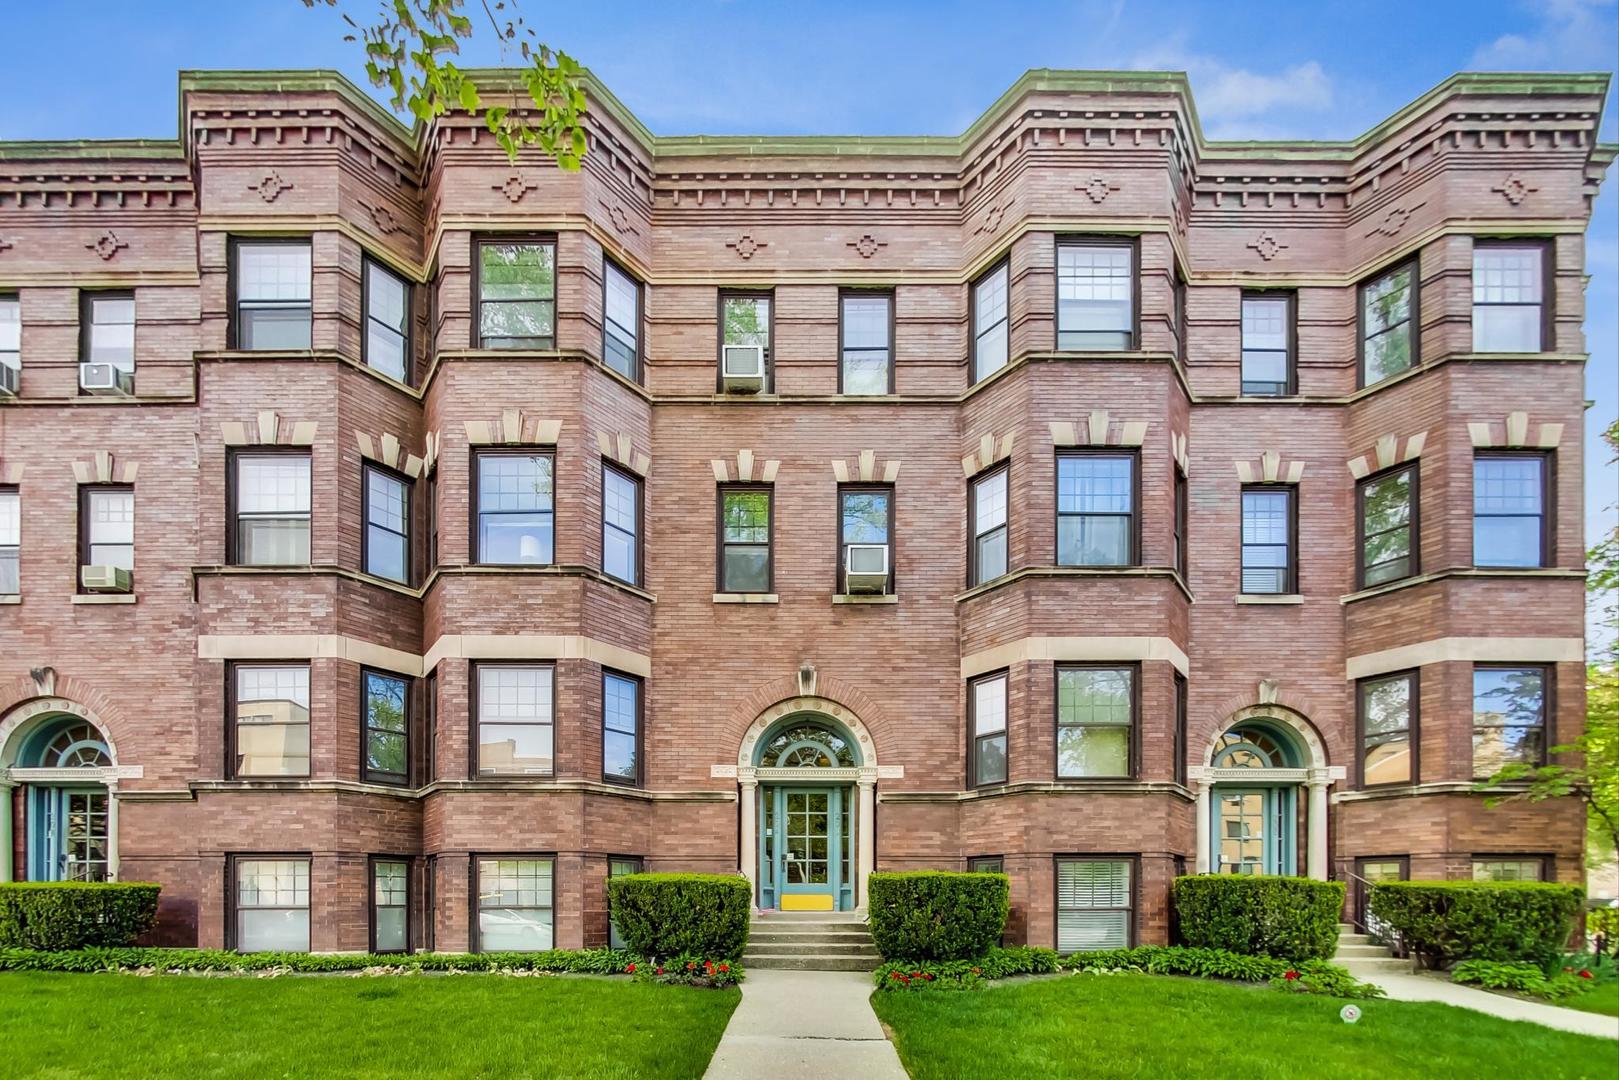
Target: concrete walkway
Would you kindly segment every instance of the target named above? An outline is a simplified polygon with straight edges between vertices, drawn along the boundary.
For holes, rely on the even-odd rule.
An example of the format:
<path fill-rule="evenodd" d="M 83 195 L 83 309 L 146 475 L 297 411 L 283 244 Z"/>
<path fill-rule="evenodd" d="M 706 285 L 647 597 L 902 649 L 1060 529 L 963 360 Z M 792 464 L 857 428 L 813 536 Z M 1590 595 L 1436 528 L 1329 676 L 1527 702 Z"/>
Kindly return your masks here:
<path fill-rule="evenodd" d="M 1527 1021 L 1571 1032 L 1619 1040 L 1619 1017 L 1609 1017 L 1516 998 L 1454 983 L 1442 977 L 1414 974 L 1378 973 L 1366 979 L 1383 988 L 1391 1000 L 1438 1002 L 1473 1010 L 1510 1020 Z"/>
<path fill-rule="evenodd" d="M 742 1000 L 732 1016 L 705 1075 L 705 1080 L 788 1080 L 837 1076 L 874 1080 L 905 1080 L 906 1075 L 894 1047 L 886 1038 L 869 1002 L 872 986 L 870 973 L 749 969 L 742 985 Z"/>

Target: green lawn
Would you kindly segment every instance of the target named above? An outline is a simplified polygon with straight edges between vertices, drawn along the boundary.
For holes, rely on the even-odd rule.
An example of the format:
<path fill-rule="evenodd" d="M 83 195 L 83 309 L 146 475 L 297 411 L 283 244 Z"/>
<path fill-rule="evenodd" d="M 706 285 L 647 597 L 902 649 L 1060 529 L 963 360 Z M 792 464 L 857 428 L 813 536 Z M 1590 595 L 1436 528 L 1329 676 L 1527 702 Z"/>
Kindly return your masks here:
<path fill-rule="evenodd" d="M 191 1080 L 209 1077 L 478 1077 L 699 1078 L 740 996 L 737 990 L 713 991 L 592 978 L 469 976 L 300 977 L 266 978 L 0 973 L 0 1059 L 7 1080 L 30 1078 L 179 1076 Z"/>
<path fill-rule="evenodd" d="M 1619 1049 L 1613 1041 L 1575 1035 L 1436 1004 L 1363 1001 L 1360 1023 L 1346 1026 L 1337 1015 L 1344 1002 L 1334 998 L 1287 994 L 1265 987 L 1157 976 L 1120 974 L 1068 976 L 969 992 L 877 993 L 872 1001 L 913 1080 L 954 1080 L 961 1077 L 1294 1077 L 1383 1080 L 1393 1077 L 1589 1077 L 1613 1080 Z"/>
<path fill-rule="evenodd" d="M 1619 979 L 1600 983 L 1587 992 L 1556 1003 L 1563 1006 L 1586 1012 L 1609 1016 L 1619 1016 Z"/>

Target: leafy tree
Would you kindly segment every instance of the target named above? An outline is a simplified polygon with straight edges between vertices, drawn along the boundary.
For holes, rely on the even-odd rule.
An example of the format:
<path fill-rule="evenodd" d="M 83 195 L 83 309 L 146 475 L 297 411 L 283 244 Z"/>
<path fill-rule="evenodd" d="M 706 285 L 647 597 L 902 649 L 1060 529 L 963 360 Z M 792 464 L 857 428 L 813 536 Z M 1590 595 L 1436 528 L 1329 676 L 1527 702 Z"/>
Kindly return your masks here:
<path fill-rule="evenodd" d="M 425 122 L 459 108 L 481 116 L 513 163 L 524 146 L 537 146 L 566 170 L 576 170 L 587 149 L 582 121 L 587 105 L 580 83 L 581 65 L 567 54 L 543 44 L 517 13 L 515 0 L 478 0 L 505 62 L 515 56 L 523 63 L 513 74 L 528 94 L 525 102 L 512 87 L 481 87 L 449 58 L 460 54 L 460 41 L 473 38 L 474 21 L 463 13 L 464 0 L 380 0 L 372 22 L 362 24 L 346 12 L 339 12 L 355 33 L 345 35 L 345 40 L 363 43 L 367 75 L 374 86 L 388 91 L 391 107 Z M 302 0 L 306 7 L 340 8 L 340 0 Z"/>

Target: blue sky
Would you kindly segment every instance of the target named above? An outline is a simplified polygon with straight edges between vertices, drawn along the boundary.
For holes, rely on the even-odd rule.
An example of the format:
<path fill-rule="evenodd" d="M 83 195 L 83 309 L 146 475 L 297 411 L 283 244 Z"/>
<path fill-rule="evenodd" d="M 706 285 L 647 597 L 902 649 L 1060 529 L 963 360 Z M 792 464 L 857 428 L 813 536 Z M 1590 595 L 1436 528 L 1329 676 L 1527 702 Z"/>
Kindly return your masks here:
<path fill-rule="evenodd" d="M 1064 3 L 915 2 L 783 3 L 695 0 L 679 3 L 529 3 L 521 7 L 543 39 L 589 65 L 652 130 L 661 133 L 957 134 L 1029 67 L 1180 69 L 1189 71 L 1206 133 L 1213 138 L 1344 138 L 1359 134 L 1458 69 L 1614 71 L 1619 65 L 1619 0 L 1361 0 L 1352 4 L 1147 2 L 1143 0 L 1080 0 Z M 336 67 L 363 84 L 358 55 L 335 11 L 290 0 L 57 0 L 49 5 L 12 0 L 5 27 L 13 46 L 0 70 L 0 139 L 174 136 L 177 69 Z M 1586 418 L 1588 536 L 1613 526 L 1619 479 L 1596 435 L 1619 409 L 1619 175 L 1609 175 L 1588 238 L 1588 396 L 1597 402 Z M 490 47 L 468 49 L 467 63 L 498 64 L 499 55 Z M 1619 117 L 1610 100 L 1601 137 L 1619 140 Z M 344 10 L 368 15 L 377 0 L 344 0 Z"/>

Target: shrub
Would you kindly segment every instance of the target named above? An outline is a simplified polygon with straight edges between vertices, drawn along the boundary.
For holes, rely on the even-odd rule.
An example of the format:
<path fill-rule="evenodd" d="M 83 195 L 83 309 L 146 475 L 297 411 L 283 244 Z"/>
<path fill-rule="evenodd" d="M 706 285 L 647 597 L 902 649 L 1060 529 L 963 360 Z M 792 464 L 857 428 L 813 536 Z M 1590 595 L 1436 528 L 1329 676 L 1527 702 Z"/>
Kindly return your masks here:
<path fill-rule="evenodd" d="M 1172 891 L 1181 939 L 1189 946 L 1224 950 L 1245 955 L 1278 957 L 1296 961 L 1331 958 L 1337 945 L 1337 926 L 1345 895 L 1344 883 L 1300 878 L 1221 875 L 1202 875 L 1176 878 Z"/>
<path fill-rule="evenodd" d="M 1570 970 L 1560 971 L 1549 978 L 1539 966 L 1528 962 L 1499 962 L 1483 960 L 1468 960 L 1457 963 L 1450 973 L 1453 982 L 1480 986 L 1487 989 L 1505 990 L 1552 1000 L 1559 1000 L 1584 992 L 1588 987 L 1590 975 L 1587 971 L 1584 977 Z"/>
<path fill-rule="evenodd" d="M 1270 985 L 1274 988 L 1295 993 L 1307 993 L 1346 998 L 1360 999 L 1382 997 L 1386 993 L 1380 986 L 1356 980 L 1347 969 L 1319 960 L 1302 962 L 1298 967 L 1270 980 Z"/>
<path fill-rule="evenodd" d="M 885 991 L 936 989 L 970 989 L 984 981 L 1020 975 L 1056 973 L 1059 969 L 1059 955 L 1053 950 L 1039 947 L 1019 946 L 991 949 L 984 956 L 972 959 L 939 961 L 924 960 L 910 961 L 896 960 L 881 965 L 874 974 L 877 989 Z"/>
<path fill-rule="evenodd" d="M 127 946 L 152 928 L 155 921 L 160 886 L 152 883 L 33 882 L 0 884 L 0 947 L 58 950 L 78 949 L 88 946 Z"/>
<path fill-rule="evenodd" d="M 922 871 L 901 873 L 874 873 L 869 876 L 869 923 L 875 946 L 887 960 L 961 960 L 983 956 L 999 942 L 1008 914 L 1009 879 L 1003 874 Z"/>
<path fill-rule="evenodd" d="M 609 904 L 620 935 L 630 949 L 652 959 L 692 955 L 733 961 L 740 957 L 747 943 L 751 897 L 750 882 L 740 876 L 679 873 L 646 873 L 620 876 L 609 880 Z"/>
<path fill-rule="evenodd" d="M 1445 967 L 1462 960 L 1525 961 L 1544 966 L 1557 957 L 1568 942 L 1584 894 L 1577 886 L 1537 882 L 1409 881 L 1379 883 L 1370 888 L 1370 911 L 1397 933 L 1405 946 L 1432 967 Z"/>

